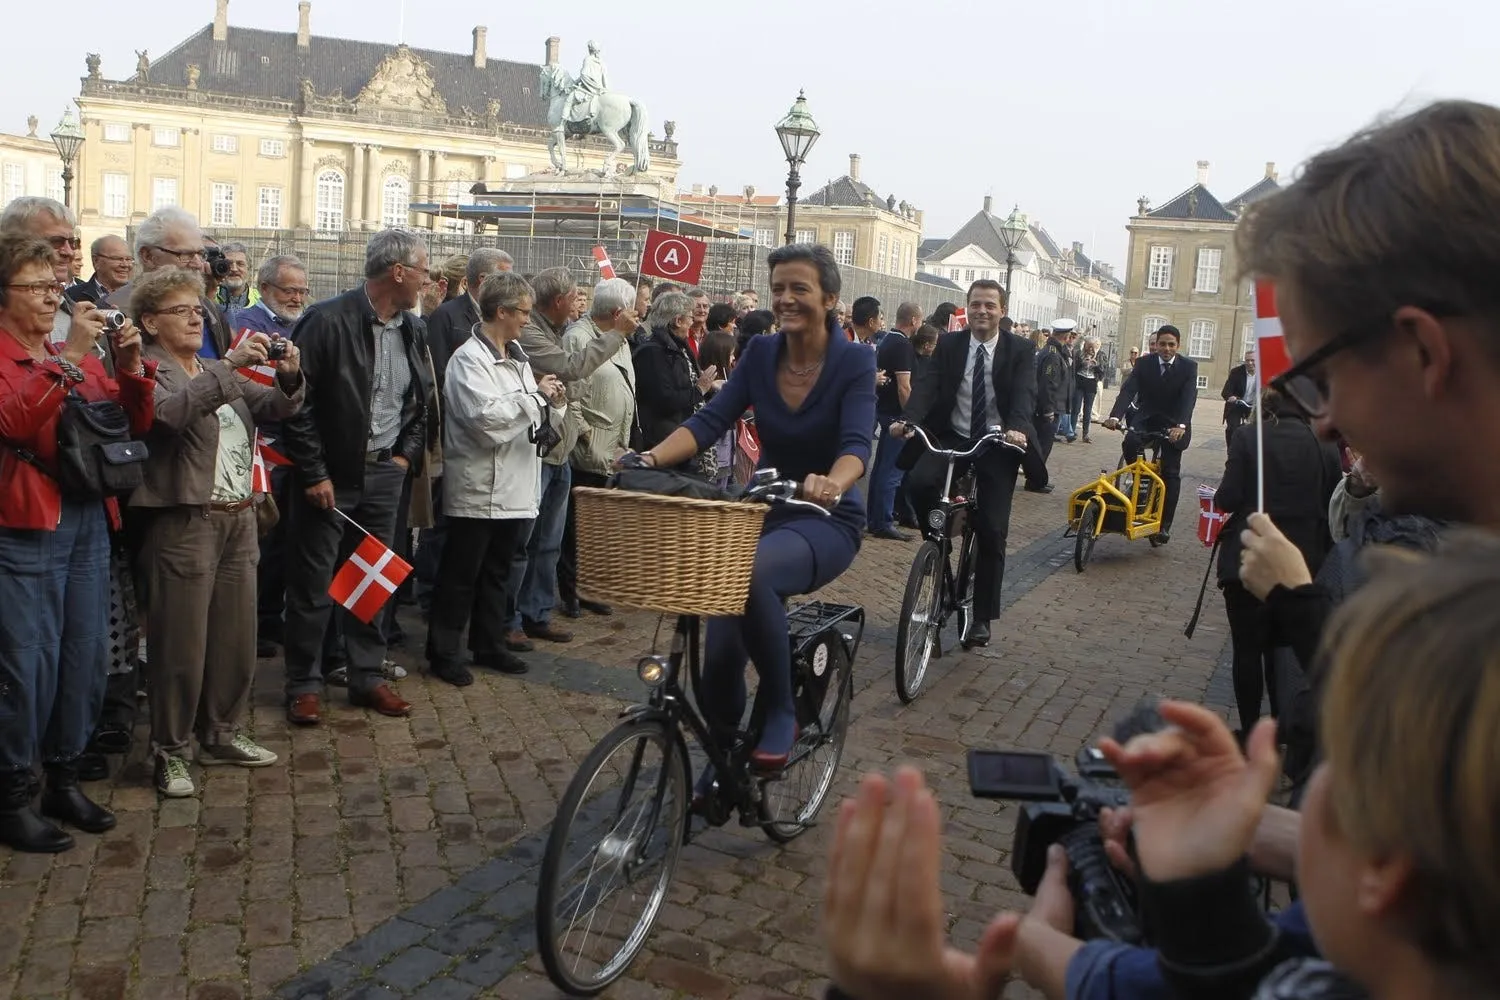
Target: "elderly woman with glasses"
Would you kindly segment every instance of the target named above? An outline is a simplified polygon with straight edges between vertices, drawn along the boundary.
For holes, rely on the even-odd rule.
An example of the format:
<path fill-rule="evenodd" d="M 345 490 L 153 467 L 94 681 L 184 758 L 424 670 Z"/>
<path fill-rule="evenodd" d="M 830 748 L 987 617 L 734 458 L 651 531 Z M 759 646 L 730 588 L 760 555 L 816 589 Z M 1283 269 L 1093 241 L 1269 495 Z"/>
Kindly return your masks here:
<path fill-rule="evenodd" d="M 725 375 L 712 366 L 701 370 L 689 341 L 696 307 L 692 298 L 681 292 L 670 291 L 663 294 L 654 302 L 646 319 L 650 334 L 635 351 L 633 361 L 636 383 L 638 421 L 641 433 L 637 446 L 642 450 L 651 448 L 665 440 L 674 430 L 703 406 L 707 396 L 722 380 Z M 701 465 L 690 458 L 683 468 L 695 471 L 705 471 L 714 460 L 710 457 Z"/>
<path fill-rule="evenodd" d="M 202 280 L 188 270 L 167 268 L 143 276 L 133 287 L 130 310 L 146 335 L 146 355 L 157 362 L 156 408 L 144 483 L 132 496 L 131 507 L 150 509 L 139 560 L 146 591 L 147 652 L 154 779 L 164 797 L 189 797 L 196 790 L 184 756 L 191 736 L 197 737 L 201 765 L 268 766 L 278 757 L 238 731 L 248 702 L 256 655 L 256 567 L 259 549 L 256 504 L 264 499 L 254 485 L 255 421 L 290 417 L 303 401 L 304 385 L 296 345 L 278 340 L 279 359 L 269 360 L 270 337 L 252 331 L 220 361 L 199 357 L 203 334 Z"/>
<path fill-rule="evenodd" d="M 18 851 L 51 853 L 70 849 L 74 839 L 43 816 L 98 834 L 114 827 L 114 816 L 79 791 L 77 766 L 101 708 L 105 679 L 101 666 L 109 655 L 109 500 L 64 494 L 57 479 L 59 422 L 65 399 L 74 394 L 88 401 L 116 400 L 125 410 L 134 433 L 143 435 L 153 420 L 154 365 L 142 363 L 140 336 L 130 324 L 110 335 L 116 374 L 109 378 L 96 351 L 95 327 L 73 323 L 63 344 L 49 342 L 64 288 L 55 275 L 57 253 L 43 240 L 10 234 L 0 238 L 0 607 L 7 609 L 0 617 L 0 842 Z M 32 809 L 33 771 L 39 757 L 47 777 L 39 814 Z"/>

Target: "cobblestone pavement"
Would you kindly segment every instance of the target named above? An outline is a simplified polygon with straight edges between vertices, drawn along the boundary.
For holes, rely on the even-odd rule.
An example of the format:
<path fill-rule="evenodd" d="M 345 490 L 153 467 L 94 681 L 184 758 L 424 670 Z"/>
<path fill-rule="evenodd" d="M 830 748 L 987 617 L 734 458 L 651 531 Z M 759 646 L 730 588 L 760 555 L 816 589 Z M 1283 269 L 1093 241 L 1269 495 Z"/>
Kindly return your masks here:
<path fill-rule="evenodd" d="M 250 729 L 283 760 L 259 772 L 220 767 L 202 774 L 195 799 L 158 801 L 143 755 L 144 732 L 121 774 L 91 789 L 119 815 L 119 828 L 56 857 L 0 854 L 0 996 L 222 1000 L 240 997 L 556 997 L 542 974 L 531 932 L 536 866 L 557 803 L 581 758 L 640 691 L 632 663 L 649 646 L 655 618 L 623 614 L 578 621 L 575 642 L 540 649 L 525 680 L 485 672 L 466 690 L 424 679 L 411 653 L 397 655 L 413 674 L 398 686 L 415 707 L 410 720 L 387 719 L 345 707 L 337 691 L 323 726 L 289 731 L 280 709 L 280 660 L 261 661 Z M 947 813 L 946 886 L 955 939 L 970 943 L 997 908 L 1025 906 L 1007 866 L 1014 807 L 969 797 L 963 759 L 968 747 L 1018 747 L 1071 755 L 1145 695 L 1228 700 L 1221 662 L 1228 630 L 1214 593 L 1194 639 L 1181 635 L 1205 568 L 1206 552 L 1193 537 L 1196 480 L 1217 480 L 1225 453 L 1215 405 L 1205 400 L 1189 453 L 1176 538 L 1163 550 L 1106 536 L 1085 575 L 1075 574 L 1061 531 L 1065 493 L 1115 462 L 1119 436 L 1096 429 L 1092 445 L 1058 443 L 1051 462 L 1057 493 L 1016 495 L 1003 613 L 990 648 L 938 661 L 918 702 L 903 709 L 894 695 L 891 669 L 894 626 L 913 544 L 868 541 L 854 569 L 820 596 L 865 605 L 871 625 L 856 665 L 854 717 L 835 795 L 850 791 L 861 772 L 913 760 L 926 770 Z M 825 974 L 816 921 L 829 828 L 819 827 L 784 849 L 732 824 L 702 836 L 684 851 L 674 890 L 645 952 L 609 997 L 744 997 L 821 996 Z M 405 619 L 417 650 L 422 628 L 413 614 Z"/>

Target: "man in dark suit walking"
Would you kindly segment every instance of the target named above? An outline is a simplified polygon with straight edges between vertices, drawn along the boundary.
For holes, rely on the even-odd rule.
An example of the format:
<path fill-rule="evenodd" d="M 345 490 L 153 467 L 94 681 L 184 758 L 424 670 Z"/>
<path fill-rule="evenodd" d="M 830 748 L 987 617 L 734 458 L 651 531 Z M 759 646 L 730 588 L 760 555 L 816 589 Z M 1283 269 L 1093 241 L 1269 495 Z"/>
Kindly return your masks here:
<path fill-rule="evenodd" d="M 1244 356 L 1244 363 L 1231 369 L 1222 390 L 1221 395 L 1225 402 L 1223 418 L 1227 446 L 1232 439 L 1235 429 L 1245 422 L 1254 407 L 1253 393 L 1255 369 L 1255 352 L 1249 349 Z"/>
<path fill-rule="evenodd" d="M 1133 461 L 1144 450 L 1139 434 L 1166 431 L 1167 439 L 1161 450 L 1161 475 L 1166 487 L 1160 532 L 1150 538 L 1154 546 L 1168 543 L 1180 492 L 1182 452 L 1190 445 L 1192 416 L 1197 396 L 1197 366 L 1191 359 L 1177 356 L 1181 336 L 1175 327 L 1166 324 L 1156 332 L 1154 353 L 1140 358 L 1124 383 L 1105 426 L 1112 430 L 1118 428 L 1132 399 L 1136 400 L 1137 408 L 1130 416 L 1123 446 L 1125 462 Z"/>
<path fill-rule="evenodd" d="M 978 500 L 976 527 L 978 542 L 974 587 L 974 621 L 962 642 L 965 649 L 989 644 L 991 621 L 998 616 L 1011 509 L 1021 455 L 1031 431 L 1036 392 L 1035 349 L 1028 339 L 999 329 L 1005 309 L 1005 294 L 998 282 L 980 279 L 970 287 L 967 303 L 968 330 L 941 335 L 929 364 L 915 385 L 905 411 L 905 422 L 891 425 L 893 437 L 911 434 L 905 424 L 919 424 L 940 447 L 962 450 L 994 426 L 1003 424 L 1010 447 L 993 446 L 973 458 Z M 907 482 L 921 522 L 939 501 L 947 466 L 946 459 L 927 453 L 918 439 L 905 445 L 897 467 L 911 470 Z"/>

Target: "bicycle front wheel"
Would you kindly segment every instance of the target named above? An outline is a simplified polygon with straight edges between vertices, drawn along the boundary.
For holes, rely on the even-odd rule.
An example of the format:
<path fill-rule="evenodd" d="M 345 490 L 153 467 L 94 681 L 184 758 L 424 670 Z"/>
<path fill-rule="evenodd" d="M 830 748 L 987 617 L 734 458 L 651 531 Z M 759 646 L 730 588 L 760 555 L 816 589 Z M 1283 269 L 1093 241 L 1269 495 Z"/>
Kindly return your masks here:
<path fill-rule="evenodd" d="M 912 562 L 901 607 L 896 640 L 895 663 L 895 684 L 898 697 L 903 704 L 910 704 L 920 691 L 936 643 L 941 620 L 943 560 L 939 545 L 930 539 L 923 542 Z"/>
<path fill-rule="evenodd" d="M 615 728 L 592 750 L 569 785 L 552 828 L 540 871 L 536 912 L 538 947 L 550 980 L 560 989 L 573 996 L 594 996 L 623 974 L 643 947 L 664 902 L 680 854 L 687 815 L 690 782 L 687 755 L 679 735 L 660 720 L 631 720 Z"/>

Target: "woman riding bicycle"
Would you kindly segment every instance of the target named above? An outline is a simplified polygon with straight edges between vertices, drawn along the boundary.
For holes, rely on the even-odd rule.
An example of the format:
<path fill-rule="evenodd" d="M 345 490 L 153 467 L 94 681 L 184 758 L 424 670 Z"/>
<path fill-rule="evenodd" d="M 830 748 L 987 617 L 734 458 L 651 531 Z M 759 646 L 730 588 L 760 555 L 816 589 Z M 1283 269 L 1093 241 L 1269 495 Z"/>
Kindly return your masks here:
<path fill-rule="evenodd" d="M 860 547 L 865 523 L 864 503 L 856 487 L 869 461 L 875 408 L 875 355 L 836 331 L 833 311 L 841 289 L 840 273 L 831 252 L 821 245 L 795 244 L 774 250 L 768 257 L 773 303 L 780 330 L 749 342 L 729 380 L 713 399 L 667 438 L 640 456 L 648 468 L 674 468 L 720 439 L 753 406 L 762 449 L 760 463 L 802 483 L 801 497 L 832 509 L 830 518 L 786 504 L 769 511 L 757 550 L 746 609 L 742 616 L 713 619 L 708 623 L 701 704 L 711 723 L 731 729 L 742 719 L 746 700 L 744 673 L 747 658 L 756 665 L 764 720 L 759 742 L 749 759 L 753 768 L 772 772 L 785 767 L 798 735 L 784 598 L 817 590 L 841 575 L 852 563 Z"/>

